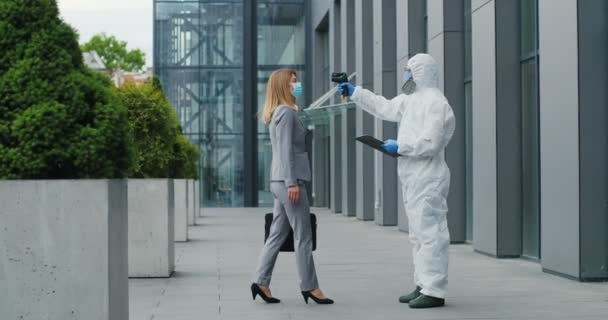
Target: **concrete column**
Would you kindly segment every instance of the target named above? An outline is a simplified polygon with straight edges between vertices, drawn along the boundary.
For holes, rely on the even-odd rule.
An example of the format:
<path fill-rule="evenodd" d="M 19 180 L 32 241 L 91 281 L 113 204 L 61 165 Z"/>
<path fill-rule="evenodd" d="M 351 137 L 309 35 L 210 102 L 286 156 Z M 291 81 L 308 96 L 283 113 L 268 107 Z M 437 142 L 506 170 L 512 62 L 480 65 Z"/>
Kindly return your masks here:
<path fill-rule="evenodd" d="M 607 113 L 606 108 L 606 50 L 608 41 L 605 33 L 607 5 L 602 2 L 589 2 L 572 0 L 556 1 L 539 0 L 539 62 L 541 183 L 541 261 L 544 271 L 586 281 L 608 280 L 608 218 L 606 214 L 607 192 L 606 158 L 607 153 L 606 136 Z"/>
<path fill-rule="evenodd" d="M 521 141 L 519 125 L 521 118 L 520 112 L 519 73 L 519 3 L 514 1 L 473 2 L 472 11 L 472 51 L 474 55 L 472 62 L 472 120 L 472 131 L 473 223 L 473 235 L 474 247 L 476 251 L 499 257 L 518 257 L 521 253 L 521 152 L 520 147 Z"/>
<path fill-rule="evenodd" d="M 342 161 L 341 136 L 341 115 L 337 114 L 330 115 L 328 127 L 329 141 L 329 206 L 333 213 L 342 213 L 342 176 L 341 165 Z M 338 70 L 342 70 L 341 29 L 341 19 L 342 11 L 339 2 L 334 2 L 329 9 L 329 31 L 330 71 Z M 336 97 L 332 97 L 332 103 L 337 103 Z"/>
<path fill-rule="evenodd" d="M 606 212 L 606 203 L 608 203 L 608 146 L 605 141 L 608 136 L 608 90 L 608 35 L 606 31 L 608 27 L 608 3 L 604 1 L 578 1 L 578 23 L 579 91 L 579 157 L 580 169 L 579 173 L 580 195 L 580 258 L 581 268 L 580 279 L 585 281 L 596 280 L 606 280 L 608 276 L 608 219 Z"/>
<path fill-rule="evenodd" d="M 338 2 L 334 2 L 332 6 L 330 6 L 329 19 L 330 17 L 329 26 L 329 38 L 330 72 L 339 72 L 342 68 L 342 64 L 341 59 L 342 55 L 341 44 L 341 7 Z M 336 103 L 340 100 L 337 93 L 336 96 L 331 98 L 331 103 Z"/>
<path fill-rule="evenodd" d="M 329 135 L 330 145 L 329 149 L 330 155 L 329 169 L 330 173 L 330 209 L 335 213 L 342 213 L 342 134 L 342 115 L 338 113 L 331 115 L 329 123 Z"/>
<path fill-rule="evenodd" d="M 355 1 L 351 0 L 349 1 L 342 1 L 339 7 L 340 7 L 340 55 L 342 71 L 350 74 L 356 70 L 356 63 L 355 30 Z"/>
<path fill-rule="evenodd" d="M 357 183 L 356 176 L 356 166 L 355 162 L 356 152 L 355 146 L 356 142 L 355 138 L 356 136 L 356 109 L 346 109 L 341 111 L 342 129 L 341 141 L 342 155 L 342 161 L 339 165 L 342 171 L 342 214 L 346 216 L 356 216 L 356 208 L 357 204 L 356 197 L 356 187 Z"/>
<path fill-rule="evenodd" d="M 460 119 L 465 119 L 464 78 L 464 0 L 427 1 L 428 18 L 429 52 L 435 59 L 440 66 L 440 88 L 447 98 L 454 112 L 458 124 L 451 141 L 446 150 L 446 160 L 451 171 L 451 186 L 448 201 L 449 212 L 448 217 L 449 228 L 452 242 L 464 242 L 466 238 L 466 200 L 465 193 L 466 187 L 465 128 Z"/>
<path fill-rule="evenodd" d="M 306 32 L 309 34 L 311 43 L 307 45 L 307 50 L 311 56 L 311 65 L 308 66 L 309 72 L 313 72 L 306 77 L 311 80 L 310 87 L 311 97 L 310 102 L 314 101 L 322 95 L 329 89 L 328 84 L 330 80 L 324 72 L 323 68 L 330 63 L 326 60 L 329 56 L 329 46 L 330 30 L 329 26 L 331 13 L 330 9 L 335 3 L 321 0 L 308 1 L 310 4 L 310 24 L 306 26 Z"/>
<path fill-rule="evenodd" d="M 342 213 L 346 216 L 356 216 L 356 187 L 357 183 L 356 176 L 356 164 L 355 159 L 356 155 L 355 148 L 355 142 L 356 130 L 355 132 L 356 117 L 354 109 L 341 111 L 342 129 L 341 143 L 342 153 L 342 162 L 338 164 L 342 171 Z M 340 6 L 341 14 L 340 20 L 341 24 L 341 59 L 342 71 L 346 72 L 350 74 L 356 70 L 355 24 L 355 1 L 342 1 Z"/>
<path fill-rule="evenodd" d="M 405 21 L 398 21 L 401 25 L 402 30 L 407 30 L 407 38 L 405 38 L 407 45 L 406 49 L 410 57 L 418 53 L 425 52 L 425 23 L 424 18 L 426 14 L 425 7 L 425 2 L 429 0 L 415 0 L 402 1 L 398 0 L 397 2 L 399 13 L 406 14 L 407 20 Z M 431 1 L 439 1 L 437 0 L 430 0 Z M 408 29 L 405 29 L 406 25 Z M 405 62 L 407 62 L 406 58 Z"/>
<path fill-rule="evenodd" d="M 473 120 L 472 138 L 473 144 L 473 213 L 473 237 L 475 250 L 495 256 L 497 252 L 496 185 L 496 60 L 495 5 L 494 0 L 477 7 L 472 7 L 472 51 L 474 55 L 472 67 L 472 86 L 473 96 L 472 100 Z"/>
<path fill-rule="evenodd" d="M 541 57 L 539 67 L 540 118 L 541 188 L 541 243 L 542 265 L 545 270 L 578 277 L 581 271 L 579 263 L 580 249 L 580 224 L 578 212 L 580 203 L 579 196 L 579 140 L 578 136 L 579 126 L 578 76 L 577 27 L 577 1 L 573 0 L 557 1 L 539 1 L 539 56 Z M 573 63 L 563 63 L 568 60 Z"/>
<path fill-rule="evenodd" d="M 400 94 L 400 89 L 403 84 L 402 70 L 407 65 L 409 58 L 418 53 L 424 51 L 424 17 L 425 13 L 424 8 L 424 0 L 416 0 L 402 1 L 396 0 L 396 11 L 398 17 L 407 17 L 407 19 L 397 19 L 397 27 L 396 31 L 397 37 L 396 41 L 397 45 L 396 84 L 396 93 Z M 399 231 L 408 232 L 409 228 L 407 214 L 404 207 L 402 190 L 400 181 L 398 184 L 399 188 L 398 193 L 398 221 Z"/>
<path fill-rule="evenodd" d="M 325 207 L 329 206 L 328 196 L 329 192 L 328 188 L 329 184 L 328 174 L 329 158 L 327 147 L 325 142 L 328 136 L 327 131 L 327 126 L 323 125 L 318 125 L 314 127 L 312 144 L 313 152 L 312 162 L 313 186 L 313 203 L 315 207 Z"/>
<path fill-rule="evenodd" d="M 374 3 L 373 0 L 355 0 L 355 35 L 357 84 L 365 88 L 373 90 L 374 76 L 373 60 L 374 48 L 374 28 L 369 27 L 374 25 L 373 12 Z M 355 143 L 356 153 L 356 181 L 366 181 L 366 183 L 356 183 L 356 215 L 358 219 L 366 221 L 374 219 L 374 171 L 368 169 L 374 167 L 374 150 L 360 143 Z M 367 135 L 374 135 L 374 117 L 360 108 L 356 108 L 356 136 Z M 381 20 L 376 20 L 379 24 Z"/>
<path fill-rule="evenodd" d="M 397 1 L 393 0 L 374 1 L 373 12 L 375 24 L 373 29 L 374 35 L 374 91 L 390 99 L 396 95 L 397 42 Z M 398 200 L 399 186 L 397 172 L 397 161 L 378 152 L 374 152 L 375 161 L 374 168 L 375 192 L 375 211 L 374 219 L 376 224 L 384 226 L 393 226 L 398 224 Z M 397 123 L 389 122 L 375 119 L 375 131 L 374 136 L 382 140 L 393 139 L 397 136 Z M 403 8 L 406 3 L 402 2 L 399 8 Z"/>
<path fill-rule="evenodd" d="M 318 0 L 313 2 L 311 7 L 312 23 L 307 31 L 311 34 L 312 41 L 310 50 L 312 53 L 312 66 L 309 67 L 313 70 L 311 87 L 312 91 L 312 100 L 315 100 L 327 92 L 329 80 L 328 76 L 323 68 L 331 62 L 326 61 L 330 47 L 329 41 L 330 33 L 329 23 L 330 17 L 330 8 L 334 4 Z M 329 158 L 328 151 L 325 145 L 325 140 L 327 137 L 327 125 L 317 125 L 312 128 L 312 153 L 311 157 L 312 167 L 312 172 L 311 205 L 318 207 L 329 207 L 329 184 L 328 186 Z"/>

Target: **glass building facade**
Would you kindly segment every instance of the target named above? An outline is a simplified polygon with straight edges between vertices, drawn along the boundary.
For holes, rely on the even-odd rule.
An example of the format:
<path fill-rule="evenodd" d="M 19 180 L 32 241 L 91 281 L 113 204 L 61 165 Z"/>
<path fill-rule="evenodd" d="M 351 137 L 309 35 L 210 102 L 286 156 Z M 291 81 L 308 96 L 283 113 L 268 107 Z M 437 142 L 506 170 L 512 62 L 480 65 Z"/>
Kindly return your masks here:
<path fill-rule="evenodd" d="M 268 186 L 271 151 L 267 130 L 258 118 L 264 101 L 266 81 L 272 71 L 282 67 L 294 68 L 303 82 L 305 75 L 305 18 L 306 6 L 303 0 L 206 0 L 188 1 L 154 0 L 154 68 L 161 81 L 166 94 L 174 106 L 184 132 L 201 150 L 199 169 L 201 185 L 201 202 L 204 207 L 268 206 L 272 204 Z M 303 107 L 306 101 L 297 101 Z"/>

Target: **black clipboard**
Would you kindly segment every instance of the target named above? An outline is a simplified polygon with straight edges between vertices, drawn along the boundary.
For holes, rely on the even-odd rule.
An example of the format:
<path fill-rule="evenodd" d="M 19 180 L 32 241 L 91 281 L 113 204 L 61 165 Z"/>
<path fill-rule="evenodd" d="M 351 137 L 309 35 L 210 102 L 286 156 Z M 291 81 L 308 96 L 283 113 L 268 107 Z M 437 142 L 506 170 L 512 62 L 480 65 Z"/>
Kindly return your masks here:
<path fill-rule="evenodd" d="M 397 154 L 393 154 L 386 151 L 382 146 L 384 142 L 373 137 L 368 135 L 364 135 L 356 138 L 354 139 L 364 144 L 385 154 L 394 158 L 400 157 L 402 155 Z"/>

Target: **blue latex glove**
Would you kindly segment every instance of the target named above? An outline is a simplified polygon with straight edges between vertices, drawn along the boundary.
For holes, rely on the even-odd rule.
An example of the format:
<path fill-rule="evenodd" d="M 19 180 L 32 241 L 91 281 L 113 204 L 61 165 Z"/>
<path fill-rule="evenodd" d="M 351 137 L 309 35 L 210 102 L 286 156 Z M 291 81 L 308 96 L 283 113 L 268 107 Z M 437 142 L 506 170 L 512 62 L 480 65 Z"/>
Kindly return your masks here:
<path fill-rule="evenodd" d="M 398 143 L 396 140 L 388 139 L 390 140 L 386 140 L 384 144 L 382 146 L 386 151 L 392 154 L 397 154 L 398 148 Z"/>
<path fill-rule="evenodd" d="M 352 96 L 355 90 L 355 86 L 348 82 L 346 82 L 339 85 L 338 86 L 338 90 L 341 95 L 346 96 Z"/>

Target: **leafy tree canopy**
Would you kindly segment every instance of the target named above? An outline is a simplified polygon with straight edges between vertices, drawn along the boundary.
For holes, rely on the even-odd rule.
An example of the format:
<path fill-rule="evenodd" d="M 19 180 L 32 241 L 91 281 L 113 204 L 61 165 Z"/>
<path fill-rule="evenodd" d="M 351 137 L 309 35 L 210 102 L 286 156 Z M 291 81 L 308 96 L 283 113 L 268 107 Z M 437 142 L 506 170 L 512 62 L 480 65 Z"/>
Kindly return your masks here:
<path fill-rule="evenodd" d="M 127 47 L 127 42 L 118 40 L 115 36 L 109 36 L 103 33 L 92 36 L 90 40 L 81 47 L 83 52 L 93 51 L 97 52 L 107 68 L 112 68 L 119 67 L 123 70 L 128 71 L 138 71 L 142 70 L 145 64 L 145 55 L 140 49 L 128 50 Z"/>

